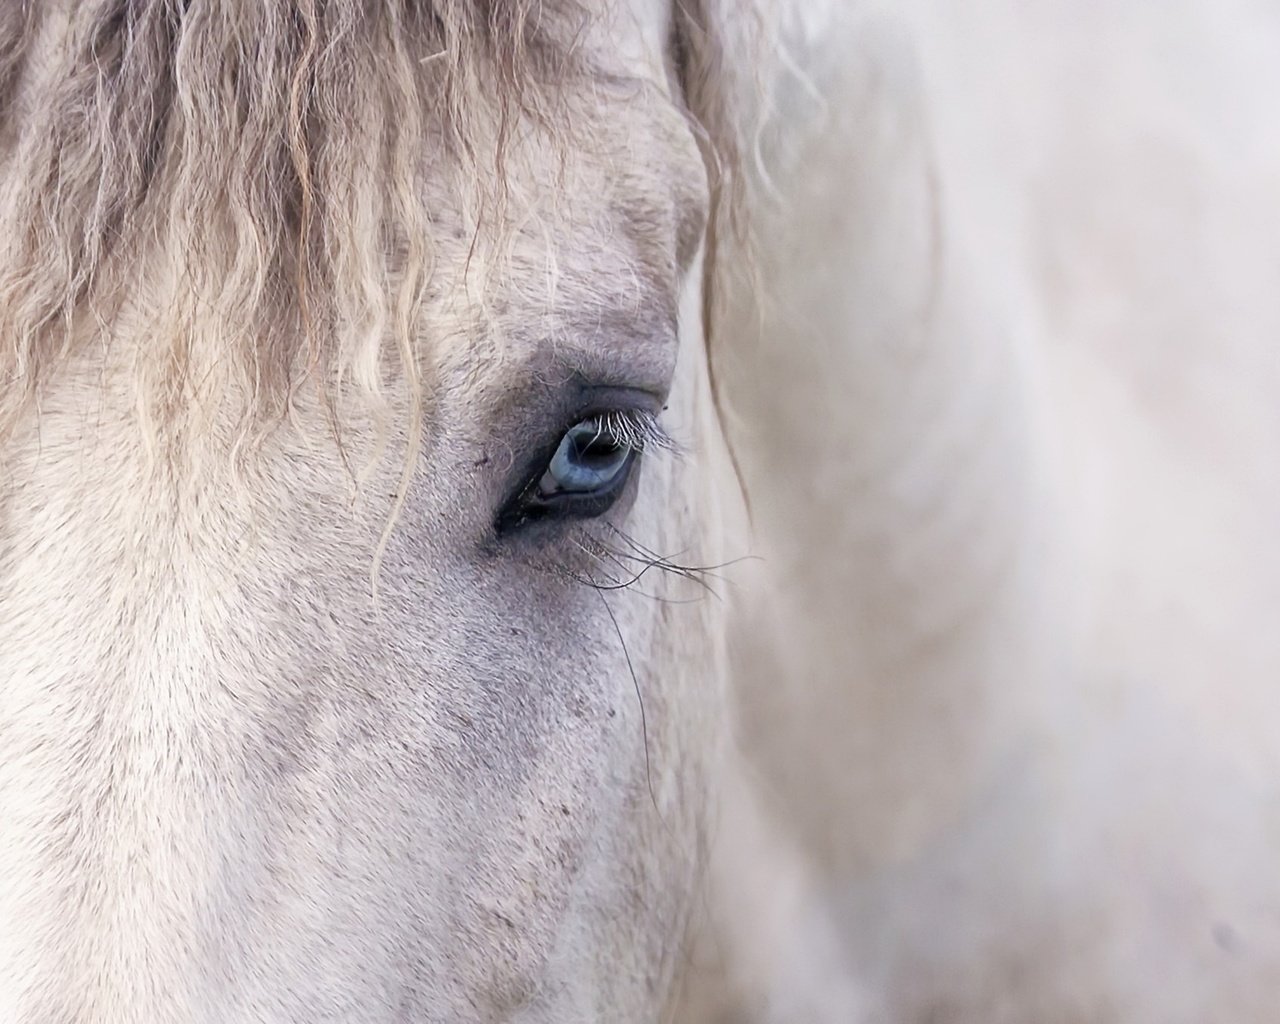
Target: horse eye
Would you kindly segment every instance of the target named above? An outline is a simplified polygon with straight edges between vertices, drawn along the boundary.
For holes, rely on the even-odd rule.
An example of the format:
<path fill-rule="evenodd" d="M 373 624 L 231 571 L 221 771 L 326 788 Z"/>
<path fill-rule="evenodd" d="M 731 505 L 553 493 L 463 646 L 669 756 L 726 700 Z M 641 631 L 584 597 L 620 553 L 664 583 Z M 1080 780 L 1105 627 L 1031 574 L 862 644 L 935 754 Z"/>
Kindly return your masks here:
<path fill-rule="evenodd" d="M 600 516 L 611 507 L 623 490 L 640 450 L 633 441 L 619 435 L 610 416 L 596 416 L 577 422 L 565 432 L 546 465 L 536 477 L 527 484 L 499 518 L 499 530 L 507 530 L 533 519 L 554 517 L 577 518 Z"/>
<path fill-rule="evenodd" d="M 600 418 L 576 423 L 562 438 L 538 484 L 537 496 L 544 499 L 565 494 L 596 494 L 611 487 L 626 475 L 635 450 L 616 436 Z"/>

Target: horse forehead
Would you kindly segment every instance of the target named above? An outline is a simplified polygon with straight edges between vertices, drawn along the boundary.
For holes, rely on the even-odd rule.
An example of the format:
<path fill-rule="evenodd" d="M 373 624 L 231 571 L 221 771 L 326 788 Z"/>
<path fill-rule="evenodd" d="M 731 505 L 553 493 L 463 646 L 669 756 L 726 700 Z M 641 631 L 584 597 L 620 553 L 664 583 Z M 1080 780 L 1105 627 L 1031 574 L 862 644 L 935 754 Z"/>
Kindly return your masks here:
<path fill-rule="evenodd" d="M 460 230 L 447 245 L 452 257 L 440 264 L 443 329 L 431 333 L 466 364 L 493 356 L 488 345 L 467 353 L 448 343 L 455 333 L 448 325 L 456 316 L 479 322 L 480 330 L 503 339 L 509 352 L 533 358 L 553 339 L 609 355 L 613 364 L 645 358 L 677 334 L 679 299 L 705 230 L 710 204 L 707 171 L 690 126 L 666 86 L 649 80 L 607 98 L 596 95 L 593 110 L 571 126 L 567 152 L 510 154 L 508 168 L 517 198 L 497 233 L 501 244 L 494 250 Z M 521 359 L 495 361 L 486 370 L 500 376 L 524 372 Z"/>
<path fill-rule="evenodd" d="M 577 92 L 568 105 L 577 111 L 569 116 L 572 158 L 579 173 L 557 183 L 560 202 L 578 213 L 569 219 L 576 238 L 581 239 L 585 218 L 594 222 L 587 229 L 603 230 L 615 244 L 641 259 L 676 260 L 673 269 L 686 270 L 706 223 L 709 200 L 706 167 L 684 110 L 671 55 L 672 0 L 621 0 L 593 13 L 590 32 L 593 61 L 605 71 L 604 80 L 589 77 L 565 88 Z M 554 180 L 543 165 L 544 189 Z"/>
<path fill-rule="evenodd" d="M 666 50 L 671 28 L 672 0 L 622 0 L 604 7 L 597 22 L 597 32 L 605 38 L 618 59 L 626 63 L 634 71 L 663 73 L 665 66 Z"/>

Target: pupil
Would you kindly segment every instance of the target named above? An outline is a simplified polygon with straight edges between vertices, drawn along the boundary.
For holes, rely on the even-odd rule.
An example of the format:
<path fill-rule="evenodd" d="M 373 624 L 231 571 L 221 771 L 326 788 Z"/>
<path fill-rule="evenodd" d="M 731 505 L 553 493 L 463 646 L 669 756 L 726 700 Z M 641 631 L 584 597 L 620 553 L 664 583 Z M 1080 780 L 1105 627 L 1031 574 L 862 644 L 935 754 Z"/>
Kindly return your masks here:
<path fill-rule="evenodd" d="M 617 439 L 598 427 L 583 428 L 581 435 L 574 438 L 575 454 L 584 461 L 600 463 L 612 461 L 623 450 Z"/>

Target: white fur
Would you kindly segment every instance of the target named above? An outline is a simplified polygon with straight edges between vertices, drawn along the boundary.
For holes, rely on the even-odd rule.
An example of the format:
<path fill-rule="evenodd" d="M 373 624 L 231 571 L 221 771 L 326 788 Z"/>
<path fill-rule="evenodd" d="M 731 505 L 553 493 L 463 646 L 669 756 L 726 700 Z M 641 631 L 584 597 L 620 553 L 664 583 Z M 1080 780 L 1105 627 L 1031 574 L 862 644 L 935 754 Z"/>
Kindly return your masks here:
<path fill-rule="evenodd" d="M 1264 4 L 1061 4 L 950 9 L 931 4 L 834 6 L 797 41 L 791 113 L 770 138 L 776 195 L 761 249 L 772 304 L 760 325 L 746 314 L 734 405 L 763 564 L 737 633 L 743 744 L 774 826 L 805 850 L 811 904 L 828 915 L 814 946 L 829 963 L 830 930 L 842 936 L 844 962 L 865 987 L 869 1020 L 970 1022 L 1269 1022 L 1280 986 L 1279 646 L 1276 641 L 1277 384 L 1280 129 L 1275 124 L 1280 24 Z M 736 895 L 726 919 L 749 922 L 763 912 Z M 774 1018 L 848 1020 L 840 1011 Z"/>
<path fill-rule="evenodd" d="M 557 182 L 534 141 L 512 144 L 512 200 L 531 209 L 505 259 L 440 229 L 419 336 L 427 399 L 417 455 L 414 387 L 364 351 L 337 452 L 324 406 L 303 390 L 283 424 L 240 461 L 239 405 L 213 402 L 161 453 L 144 391 L 168 366 L 143 343 L 148 294 L 130 295 L 112 336 L 73 350 L 5 436 L 0 484 L 0 1022 L 17 1024 L 342 1021 L 887 1023 L 1265 1024 L 1280 990 L 1279 565 L 1276 558 L 1280 205 L 1277 200 L 1280 23 L 1263 3 L 896 5 L 830 2 L 776 9 L 791 70 L 760 83 L 774 111 L 762 130 L 750 214 L 760 243 L 754 277 L 711 268 L 728 310 L 706 350 L 700 259 L 678 264 L 679 217 L 705 198 L 691 135 L 667 103 L 669 6 L 636 0 L 597 24 L 589 43 L 653 89 L 573 95 L 588 122 Z M 611 570 L 589 543 L 495 549 L 487 529 L 539 400 L 567 366 L 672 385 L 663 422 L 685 453 L 651 452 L 623 524 L 640 542 L 683 563 L 717 566 L 748 551 L 730 448 L 743 473 L 758 560 L 717 571 L 719 599 L 657 570 L 629 590 L 596 592 L 549 569 Z M 223 322 L 204 325 L 190 372 L 221 365 Z M 175 267 L 151 267 L 158 295 L 184 285 Z M 679 306 L 679 346 L 655 327 Z M 397 457 L 410 453 L 417 471 L 404 491 Z M 438 223 L 471 223 L 465 202 Z"/>

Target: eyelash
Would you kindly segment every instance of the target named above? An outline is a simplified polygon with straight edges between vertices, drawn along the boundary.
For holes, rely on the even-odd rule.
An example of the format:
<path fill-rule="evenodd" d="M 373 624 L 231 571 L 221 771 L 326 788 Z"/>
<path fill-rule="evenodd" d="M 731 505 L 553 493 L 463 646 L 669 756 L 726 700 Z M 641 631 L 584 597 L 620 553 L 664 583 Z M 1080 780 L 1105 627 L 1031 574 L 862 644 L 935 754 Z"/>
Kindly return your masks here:
<path fill-rule="evenodd" d="M 639 453 L 654 450 L 659 450 L 678 455 L 681 451 L 680 446 L 662 426 L 656 413 L 645 410 L 632 409 L 611 411 L 586 418 L 598 421 L 604 429 Z"/>

